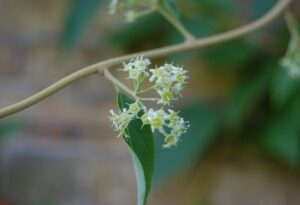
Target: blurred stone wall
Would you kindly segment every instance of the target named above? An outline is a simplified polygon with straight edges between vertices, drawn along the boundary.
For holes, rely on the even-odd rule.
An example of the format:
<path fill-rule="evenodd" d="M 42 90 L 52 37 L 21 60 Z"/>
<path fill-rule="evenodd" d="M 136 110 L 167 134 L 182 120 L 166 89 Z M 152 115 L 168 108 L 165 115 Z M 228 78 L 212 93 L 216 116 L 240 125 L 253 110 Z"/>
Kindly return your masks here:
<path fill-rule="evenodd" d="M 4 120 L 0 120 L 0 123 L 20 123 L 22 127 L 0 142 L 0 205 L 82 205 L 113 205 L 117 204 L 128 205 L 135 204 L 136 191 L 133 168 L 126 147 L 122 141 L 116 138 L 107 117 L 109 109 L 115 107 L 113 88 L 109 82 L 96 75 L 82 80 L 29 109 Z M 65 56 L 60 49 L 60 36 L 71 0 L 0 0 L 0 108 L 31 95 L 71 72 L 111 56 L 113 52 L 106 47 L 105 40 L 106 33 L 114 24 L 114 19 L 103 12 L 97 16 L 88 29 L 83 40 L 72 53 Z M 171 181 L 155 187 L 149 204 L 180 205 L 196 204 L 229 205 L 286 205 L 299 204 L 299 180 L 296 174 L 287 177 L 288 170 L 278 166 L 266 164 L 260 157 L 252 158 L 244 157 L 234 149 L 224 152 L 220 146 L 212 156 L 205 159 L 201 166 L 179 176 L 173 177 Z M 194 86 L 192 93 L 199 92 L 206 97 L 223 97 L 230 86 L 230 77 L 208 76 L 205 70 L 191 71 L 200 74 L 203 89 L 199 91 L 199 87 Z M 194 79 L 193 85 L 198 85 L 200 79 Z M 245 155 L 252 154 L 246 150 Z M 217 85 L 213 82 L 224 82 Z"/>
<path fill-rule="evenodd" d="M 21 128 L 0 142 L 0 204 L 7 200 L 10 204 L 55 204 L 59 205 L 76 204 L 121 204 L 133 204 L 135 200 L 135 184 L 133 168 L 126 147 L 121 140 L 117 140 L 107 117 L 109 108 L 115 108 L 113 88 L 109 82 L 98 76 L 92 76 L 88 79 L 84 79 L 27 110 L 0 121 L 0 123 L 21 124 Z M 62 52 L 60 43 L 63 28 L 72 1 L 68 0 L 1 0 L 0 5 L 0 105 L 2 107 L 31 95 L 70 73 L 112 55 L 105 45 L 104 37 L 107 27 L 111 25 L 97 20 L 97 15 L 85 35 L 83 41 L 70 53 L 66 54 Z M 108 15 L 102 11 L 103 15 Z"/>

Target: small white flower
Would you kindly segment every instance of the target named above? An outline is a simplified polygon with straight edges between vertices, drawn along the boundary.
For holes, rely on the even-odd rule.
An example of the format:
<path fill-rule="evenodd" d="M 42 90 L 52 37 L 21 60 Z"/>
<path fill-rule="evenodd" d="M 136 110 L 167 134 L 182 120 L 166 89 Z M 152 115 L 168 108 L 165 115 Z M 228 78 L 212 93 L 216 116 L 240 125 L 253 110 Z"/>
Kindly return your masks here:
<path fill-rule="evenodd" d="M 164 120 L 163 120 L 162 116 L 160 116 L 157 112 L 152 109 L 149 109 L 148 114 L 148 120 L 150 124 L 153 129 L 160 129 L 162 128 L 164 124 Z"/>
<path fill-rule="evenodd" d="M 166 143 L 162 146 L 165 148 L 169 148 L 176 145 L 179 141 L 182 134 L 186 133 L 187 129 L 189 126 L 188 122 L 185 122 L 183 118 L 178 117 L 176 113 L 175 115 L 175 112 L 173 112 L 169 115 L 174 115 L 169 119 L 173 118 L 168 125 L 169 128 L 171 129 L 170 134 L 166 135 L 164 140 L 165 142 Z"/>
<path fill-rule="evenodd" d="M 170 119 L 169 118 L 169 117 L 167 113 L 162 109 L 160 109 L 156 111 L 156 114 L 164 120 Z"/>
<path fill-rule="evenodd" d="M 168 120 L 169 120 L 171 125 L 173 126 L 177 124 L 180 118 L 177 113 L 177 112 L 174 111 L 170 109 L 168 109 L 169 115 L 168 116 Z"/>
<path fill-rule="evenodd" d="M 143 124 L 143 125 L 147 125 L 150 124 L 149 118 L 149 114 L 148 113 L 144 113 L 141 117 L 142 118 L 140 118 Z"/>
<path fill-rule="evenodd" d="M 150 82 L 154 82 L 156 90 L 160 97 L 158 104 L 169 105 L 172 99 L 173 101 L 174 98 L 174 94 L 179 95 L 183 89 L 185 83 L 188 78 L 187 73 L 188 72 L 181 67 L 178 67 L 171 64 L 165 64 L 155 69 L 150 69 L 151 76 L 149 79 Z"/>
<path fill-rule="evenodd" d="M 187 129 L 189 126 L 188 122 L 185 122 L 183 118 L 179 118 L 179 120 L 175 123 L 174 124 L 172 123 L 169 124 L 169 126 L 172 130 L 173 135 L 180 136 L 185 133 Z"/>
<path fill-rule="evenodd" d="M 300 35 L 299 24 L 293 16 L 289 15 L 288 14 L 289 23 L 291 37 L 288 48 L 285 55 L 282 59 L 281 61 L 281 65 L 287 70 L 290 77 L 295 78 L 299 78 L 300 76 Z"/>
<path fill-rule="evenodd" d="M 114 129 L 117 131 L 119 130 L 120 120 L 120 116 L 117 114 L 112 110 L 110 110 L 111 115 L 110 120 L 112 121 Z"/>
<path fill-rule="evenodd" d="M 134 69 L 134 64 L 131 62 L 127 63 L 123 63 L 123 71 L 128 72 L 129 72 L 129 71 Z"/>
<path fill-rule="evenodd" d="M 138 79 L 142 73 L 141 71 L 140 73 L 140 71 L 136 69 L 133 69 L 129 71 L 129 77 L 127 77 L 134 80 L 138 80 Z"/>
<path fill-rule="evenodd" d="M 155 131 L 155 129 L 162 131 L 165 124 L 165 120 L 167 116 L 167 115 L 162 109 L 155 111 L 152 108 L 142 116 L 141 119 L 144 125 L 146 124 L 150 124 L 152 131 Z"/>
<path fill-rule="evenodd" d="M 123 111 L 118 114 L 117 114 L 112 110 L 110 110 L 111 114 L 110 120 L 112 121 L 114 130 L 120 133 L 119 134 L 117 137 L 123 136 L 125 134 L 125 130 L 128 125 L 134 116 L 134 115 L 130 113 L 124 108 Z"/>
<path fill-rule="evenodd" d="M 134 103 L 129 105 L 129 112 L 133 114 L 133 115 L 137 115 L 141 109 L 141 108 L 138 102 L 136 102 Z"/>
<path fill-rule="evenodd" d="M 130 113 L 124 108 L 120 115 L 120 119 L 122 123 L 124 126 L 128 125 L 131 120 L 133 116 L 131 113 Z"/>
<path fill-rule="evenodd" d="M 181 67 L 177 67 L 173 66 L 173 72 L 175 79 L 176 82 L 181 84 L 185 83 L 188 78 L 186 74 L 188 72 Z"/>
<path fill-rule="evenodd" d="M 290 46 L 286 55 L 281 61 L 281 65 L 286 69 L 287 69 L 289 75 L 294 78 L 299 78 L 300 76 L 300 41 L 298 47 L 292 46 Z"/>
<path fill-rule="evenodd" d="M 173 96 L 172 92 L 168 89 L 164 89 L 162 90 L 158 90 L 158 94 L 160 95 L 160 98 L 157 103 L 159 104 L 168 105 L 169 105 L 172 100 L 173 100 Z"/>
<path fill-rule="evenodd" d="M 152 75 L 149 80 L 151 81 L 149 82 L 153 82 L 154 80 L 158 80 L 162 79 L 165 74 L 165 72 L 163 68 L 164 67 L 160 67 L 155 69 L 150 69 L 150 71 L 152 74 Z"/>
<path fill-rule="evenodd" d="M 141 57 L 136 57 L 138 58 L 134 59 L 133 63 L 135 67 L 141 71 L 145 71 L 151 63 L 149 59 L 147 58 L 142 57 L 144 56 L 139 56 Z"/>
<path fill-rule="evenodd" d="M 167 75 L 165 76 L 158 81 L 156 82 L 158 83 L 156 83 L 159 88 L 165 89 L 169 89 L 171 88 L 174 81 L 173 82 L 172 76 L 167 76 Z"/>
<path fill-rule="evenodd" d="M 136 57 L 138 58 L 131 59 L 129 63 L 123 63 L 123 71 L 130 73 L 128 78 L 135 80 L 139 80 L 139 79 L 142 75 L 146 75 L 147 71 L 146 72 L 147 67 L 151 64 L 150 60 L 142 56 L 140 57 Z"/>
<path fill-rule="evenodd" d="M 177 83 L 172 87 L 172 91 L 175 95 L 176 93 L 177 95 L 181 93 L 184 87 L 183 88 L 183 84 L 179 83 Z"/>
<path fill-rule="evenodd" d="M 165 144 L 162 146 L 165 148 L 170 148 L 177 145 L 177 144 L 179 140 L 177 137 L 170 135 L 166 135 L 164 139 Z"/>

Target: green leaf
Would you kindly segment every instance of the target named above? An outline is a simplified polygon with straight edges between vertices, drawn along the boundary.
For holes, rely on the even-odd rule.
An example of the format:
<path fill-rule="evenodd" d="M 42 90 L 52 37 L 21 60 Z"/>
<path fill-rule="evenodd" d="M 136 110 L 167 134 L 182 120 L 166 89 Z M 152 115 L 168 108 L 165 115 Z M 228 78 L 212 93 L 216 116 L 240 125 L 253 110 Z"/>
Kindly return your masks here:
<path fill-rule="evenodd" d="M 272 105 L 276 108 L 279 108 L 283 106 L 294 96 L 295 96 L 300 88 L 300 82 L 296 80 L 291 78 L 288 74 L 287 70 L 284 69 L 279 65 L 274 68 L 274 70 L 270 87 L 271 101 Z"/>
<path fill-rule="evenodd" d="M 235 89 L 230 97 L 225 109 L 225 122 L 229 129 L 234 130 L 240 130 L 256 108 L 256 107 L 259 102 L 263 97 L 266 92 L 270 73 L 270 69 L 273 66 L 261 66 L 261 70 L 254 73 L 250 76 L 248 75 L 243 78 L 241 78 L 239 83 L 237 84 Z"/>
<path fill-rule="evenodd" d="M 264 129 L 262 134 L 258 138 L 263 148 L 263 150 L 269 153 L 282 160 L 289 165 L 294 166 L 300 166 L 300 105 L 299 107 L 300 100 L 300 92 L 298 92 L 294 100 L 290 102 L 286 108 L 281 110 L 281 112 L 276 114 L 276 116 L 272 116 L 271 120 L 267 124 Z"/>
<path fill-rule="evenodd" d="M 217 46 L 206 49 L 203 53 L 204 58 L 209 62 L 210 68 L 218 71 L 231 70 L 235 69 L 240 66 L 247 63 L 251 60 L 253 60 L 254 56 L 257 54 L 257 50 L 254 45 L 251 44 L 243 40 L 235 40 L 228 43 L 228 42 Z"/>
<path fill-rule="evenodd" d="M 123 49 L 128 48 L 126 49 L 135 48 L 145 44 L 149 44 L 149 42 L 154 36 L 155 42 L 150 42 L 150 44 L 158 44 L 161 39 L 162 33 L 153 34 L 153 31 L 161 30 L 162 28 L 171 30 L 172 28 L 167 22 L 160 20 L 163 18 L 156 13 L 152 13 L 131 23 L 116 29 L 109 34 L 109 43 L 114 46 L 116 46 Z"/>
<path fill-rule="evenodd" d="M 147 201 L 147 198 L 151 188 L 153 174 L 154 170 L 155 158 L 155 144 L 153 134 L 150 125 L 143 125 L 141 119 L 133 119 L 129 124 L 125 133 L 130 137 L 124 138 L 128 145 L 129 149 L 134 165 L 136 176 L 137 181 L 138 197 L 138 205 L 145 205 Z M 119 92 L 118 95 L 118 104 L 120 111 L 124 108 L 129 108 L 127 107 L 135 101 L 123 93 Z M 142 115 L 143 111 L 138 114 Z"/>
<path fill-rule="evenodd" d="M 81 38 L 84 32 L 92 19 L 96 13 L 99 10 L 102 0 L 73 0 L 71 4 L 70 10 L 63 28 L 62 37 L 62 44 L 65 49 L 72 49 L 78 42 Z"/>

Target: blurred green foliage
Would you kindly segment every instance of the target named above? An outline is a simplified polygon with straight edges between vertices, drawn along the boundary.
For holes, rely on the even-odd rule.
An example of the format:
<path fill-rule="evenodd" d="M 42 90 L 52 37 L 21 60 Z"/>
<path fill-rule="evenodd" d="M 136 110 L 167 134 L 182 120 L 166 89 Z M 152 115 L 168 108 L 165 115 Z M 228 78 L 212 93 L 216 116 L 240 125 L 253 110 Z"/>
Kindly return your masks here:
<path fill-rule="evenodd" d="M 182 113 L 191 124 L 189 132 L 182 138 L 182 142 L 177 147 L 170 150 L 160 149 L 162 143 L 158 139 L 156 181 L 164 180 L 170 173 L 175 173 L 184 168 L 191 166 L 201 158 L 221 138 L 223 143 L 231 143 L 250 144 L 267 155 L 280 160 L 285 164 L 291 166 L 300 166 L 300 81 L 290 79 L 285 71 L 279 65 L 279 59 L 283 56 L 288 43 L 287 31 L 281 21 L 277 21 L 269 32 L 259 32 L 259 35 L 255 36 L 255 40 L 245 38 L 233 41 L 209 48 L 177 54 L 167 58 L 177 64 L 184 64 L 191 61 L 196 62 L 205 62 L 206 67 L 212 74 L 219 75 L 230 73 L 233 77 L 233 85 L 229 91 L 227 96 L 215 102 L 201 98 L 198 104 L 182 108 Z M 223 0 L 195 0 L 181 1 L 177 0 L 172 6 L 172 12 L 176 11 L 178 17 L 183 23 L 195 36 L 202 37 L 228 30 L 249 21 L 249 19 L 260 17 L 275 4 L 277 0 L 252 1 L 245 5 L 243 1 Z M 152 14 L 133 23 L 117 28 L 111 32 L 110 42 L 115 46 L 127 52 L 137 51 L 141 48 L 146 49 L 179 42 L 183 38 L 166 21 L 162 21 L 162 17 L 157 14 Z M 195 79 L 200 76 L 190 76 Z M 248 12 L 239 11 L 241 8 Z"/>
<path fill-rule="evenodd" d="M 187 133 L 182 136 L 182 139 L 178 146 L 171 149 L 166 149 L 162 148 L 163 140 L 162 136 L 156 136 L 157 152 L 157 163 L 155 179 L 156 182 L 169 178 L 180 171 L 187 167 L 191 166 L 196 160 L 197 162 L 199 156 L 203 155 L 208 148 L 211 147 L 216 139 L 219 130 L 220 124 L 220 119 L 218 111 L 214 106 L 207 103 L 200 102 L 193 105 L 184 108 L 179 112 L 184 118 L 190 122 L 190 127 Z"/>
<path fill-rule="evenodd" d="M 0 142 L 5 139 L 5 138 L 10 136 L 12 134 L 21 130 L 24 126 L 23 122 L 18 120 L 2 120 L 0 123 Z"/>
<path fill-rule="evenodd" d="M 93 17 L 94 17 L 101 7 L 102 0 L 72 0 L 70 8 L 67 15 L 65 24 L 63 28 L 62 37 L 62 44 L 63 48 L 69 51 L 73 49 L 75 45 L 79 42 L 81 38 Z"/>

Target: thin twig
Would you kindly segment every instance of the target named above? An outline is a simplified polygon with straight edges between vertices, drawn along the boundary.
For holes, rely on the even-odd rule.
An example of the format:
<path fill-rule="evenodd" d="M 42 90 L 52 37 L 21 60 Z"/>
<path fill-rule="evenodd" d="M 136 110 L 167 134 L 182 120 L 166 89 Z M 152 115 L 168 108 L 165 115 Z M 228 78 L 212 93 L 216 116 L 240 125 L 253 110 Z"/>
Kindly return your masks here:
<path fill-rule="evenodd" d="M 157 5 L 157 11 L 170 23 L 184 36 L 186 42 L 191 41 L 192 41 L 196 39 L 180 22 L 172 16 L 159 5 Z"/>
<path fill-rule="evenodd" d="M 294 17 L 292 15 L 289 11 L 286 11 L 284 15 L 287 26 L 291 36 L 291 38 L 295 39 L 295 41 L 297 41 L 299 37 L 298 26 L 295 21 Z"/>
<path fill-rule="evenodd" d="M 150 91 L 154 89 L 155 89 L 155 85 L 151 86 L 142 90 L 141 90 L 136 93 L 140 94 Z"/>
<path fill-rule="evenodd" d="M 144 101 L 156 101 L 160 99 L 158 98 L 146 98 L 138 97 L 139 100 Z"/>
<path fill-rule="evenodd" d="M 136 99 L 138 98 L 133 90 L 126 86 L 121 82 L 113 76 L 112 75 L 109 71 L 108 69 L 104 69 L 104 76 L 108 79 L 116 86 L 127 93 L 128 94 L 135 98 Z"/>
<path fill-rule="evenodd" d="M 273 20 L 282 13 L 292 0 L 279 0 L 275 6 L 271 10 L 258 20 L 236 29 L 209 37 L 198 39 L 193 41 L 192 43 L 186 42 L 160 48 L 140 52 L 109 59 L 89 66 L 82 69 L 60 80 L 43 90 L 28 98 L 16 103 L 0 109 L 0 118 L 2 118 L 21 111 L 39 102 L 70 84 L 74 83 L 76 81 L 86 77 L 93 74 L 102 73 L 104 68 L 108 69 L 129 60 L 134 57 L 142 55 L 149 58 L 161 57 L 164 56 L 182 51 L 191 50 L 210 46 L 237 38 L 254 31 L 265 26 Z"/>

